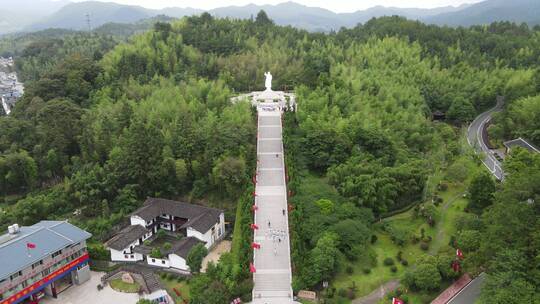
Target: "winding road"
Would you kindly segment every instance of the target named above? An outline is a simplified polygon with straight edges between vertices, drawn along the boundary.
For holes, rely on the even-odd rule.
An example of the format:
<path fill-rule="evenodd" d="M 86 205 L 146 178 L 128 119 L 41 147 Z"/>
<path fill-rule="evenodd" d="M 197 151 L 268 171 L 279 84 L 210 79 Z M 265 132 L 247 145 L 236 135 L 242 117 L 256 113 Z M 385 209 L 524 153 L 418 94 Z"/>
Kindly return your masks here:
<path fill-rule="evenodd" d="M 504 174 L 501 163 L 494 155 L 490 148 L 486 145 L 486 141 L 484 138 L 483 130 L 485 125 L 491 120 L 492 114 L 501 110 L 504 103 L 502 100 L 498 100 L 495 107 L 478 115 L 475 119 L 469 126 L 467 132 L 467 140 L 470 146 L 474 148 L 476 153 L 483 154 L 482 162 L 486 167 L 497 179 L 502 181 L 504 178 Z"/>

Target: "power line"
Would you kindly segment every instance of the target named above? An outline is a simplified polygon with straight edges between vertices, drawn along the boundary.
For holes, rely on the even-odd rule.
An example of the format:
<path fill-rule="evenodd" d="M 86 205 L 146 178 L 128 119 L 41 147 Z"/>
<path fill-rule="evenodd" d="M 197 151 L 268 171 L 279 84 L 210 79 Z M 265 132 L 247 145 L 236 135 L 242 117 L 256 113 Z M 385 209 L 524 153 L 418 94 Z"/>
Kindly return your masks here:
<path fill-rule="evenodd" d="M 88 31 L 91 31 L 92 30 L 91 25 L 91 21 L 90 14 L 88 13 L 85 14 L 86 20 L 86 22 L 88 27 Z"/>

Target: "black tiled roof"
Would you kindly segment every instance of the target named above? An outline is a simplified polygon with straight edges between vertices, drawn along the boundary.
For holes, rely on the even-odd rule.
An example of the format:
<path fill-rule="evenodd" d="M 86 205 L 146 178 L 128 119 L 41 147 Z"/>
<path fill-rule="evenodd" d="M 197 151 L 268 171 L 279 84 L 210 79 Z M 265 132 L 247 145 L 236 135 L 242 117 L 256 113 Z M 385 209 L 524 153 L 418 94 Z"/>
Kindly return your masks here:
<path fill-rule="evenodd" d="M 194 237 L 189 237 L 179 240 L 175 238 L 170 236 L 166 236 L 164 241 L 165 241 L 171 244 L 171 248 L 169 250 L 165 250 L 162 245 L 160 249 L 161 253 L 165 256 L 170 255 L 168 254 L 174 253 L 186 259 L 191 249 L 192 248 L 199 243 L 203 244 L 205 243 Z M 134 252 L 146 255 L 150 255 L 153 247 L 155 246 L 149 245 L 141 245 L 134 248 Z"/>
<path fill-rule="evenodd" d="M 107 247 L 117 250 L 121 250 L 126 249 L 128 245 L 129 245 L 149 232 L 146 228 L 140 225 L 130 225 L 123 229 L 106 243 Z"/>
<path fill-rule="evenodd" d="M 174 253 L 186 259 L 191 249 L 196 245 L 200 243 L 202 244 L 205 242 L 203 242 L 198 239 L 194 237 L 189 237 L 182 239 L 183 243 L 176 245 L 178 246 L 173 246 Z"/>
<path fill-rule="evenodd" d="M 148 198 L 145 202 L 143 206 L 131 214 L 140 217 L 146 221 L 149 221 L 163 214 L 171 215 L 189 220 L 181 227 L 184 228 L 191 227 L 199 232 L 204 233 L 217 223 L 220 215 L 224 211 L 218 209 L 175 201 L 157 198 Z"/>
<path fill-rule="evenodd" d="M 519 138 L 512 140 L 504 142 L 504 145 L 508 148 L 516 147 L 521 147 L 533 152 L 540 152 L 540 150 L 536 147 L 525 140 L 523 138 L 519 137 Z"/>

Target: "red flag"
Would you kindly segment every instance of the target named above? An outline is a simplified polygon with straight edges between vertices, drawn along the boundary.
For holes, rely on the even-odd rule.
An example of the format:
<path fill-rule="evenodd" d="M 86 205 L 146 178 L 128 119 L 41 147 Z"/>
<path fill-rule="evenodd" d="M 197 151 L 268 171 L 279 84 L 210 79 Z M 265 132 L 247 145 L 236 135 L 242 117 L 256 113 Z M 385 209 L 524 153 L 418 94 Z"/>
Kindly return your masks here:
<path fill-rule="evenodd" d="M 452 262 L 452 268 L 454 271 L 455 272 L 459 272 L 460 270 L 460 265 L 458 260 L 456 260 Z"/>
<path fill-rule="evenodd" d="M 252 208 L 251 208 L 254 213 L 257 209 L 258 211 L 258 206 L 256 205 L 252 205 Z"/>
<path fill-rule="evenodd" d="M 34 243 L 27 242 L 27 248 L 31 249 L 35 249 L 36 248 L 36 244 Z"/>
<path fill-rule="evenodd" d="M 253 249 L 260 249 L 261 245 L 257 243 L 253 242 L 251 246 Z"/>
<path fill-rule="evenodd" d="M 460 249 L 456 249 L 456 255 L 459 259 L 463 259 L 464 257 L 462 251 Z"/>
<path fill-rule="evenodd" d="M 392 304 L 404 304 L 406 303 L 402 300 L 398 298 L 394 298 L 396 297 L 392 298 Z"/>
<path fill-rule="evenodd" d="M 255 273 L 256 271 L 255 267 L 254 267 L 253 263 L 250 263 L 250 267 L 249 265 L 250 269 L 251 274 L 252 273 Z"/>
<path fill-rule="evenodd" d="M 254 224 L 252 224 L 250 225 L 251 229 L 256 230 L 259 228 L 258 225 Z"/>
<path fill-rule="evenodd" d="M 256 197 L 257 196 L 256 192 L 253 192 L 253 196 Z"/>

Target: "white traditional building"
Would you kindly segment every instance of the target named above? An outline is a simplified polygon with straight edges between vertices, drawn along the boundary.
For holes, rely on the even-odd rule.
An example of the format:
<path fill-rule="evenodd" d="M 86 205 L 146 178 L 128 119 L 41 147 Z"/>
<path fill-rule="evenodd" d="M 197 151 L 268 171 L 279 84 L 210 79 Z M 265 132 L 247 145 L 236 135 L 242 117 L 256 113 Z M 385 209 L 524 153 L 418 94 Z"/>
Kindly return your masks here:
<path fill-rule="evenodd" d="M 135 262 L 145 260 L 149 265 L 167 268 L 172 268 L 189 271 L 186 261 L 188 253 L 196 244 L 203 243 L 207 249 L 212 247 L 216 242 L 224 237 L 225 231 L 224 214 L 223 210 L 158 198 L 148 198 L 142 207 L 131 214 L 130 221 L 131 225 L 125 228 L 107 242 L 107 246 L 111 252 L 111 260 L 116 261 Z M 165 230 L 168 234 L 160 238 L 160 244 L 145 244 L 148 239 L 153 240 L 160 229 Z M 152 255 L 152 248 L 160 247 L 160 256 Z"/>

